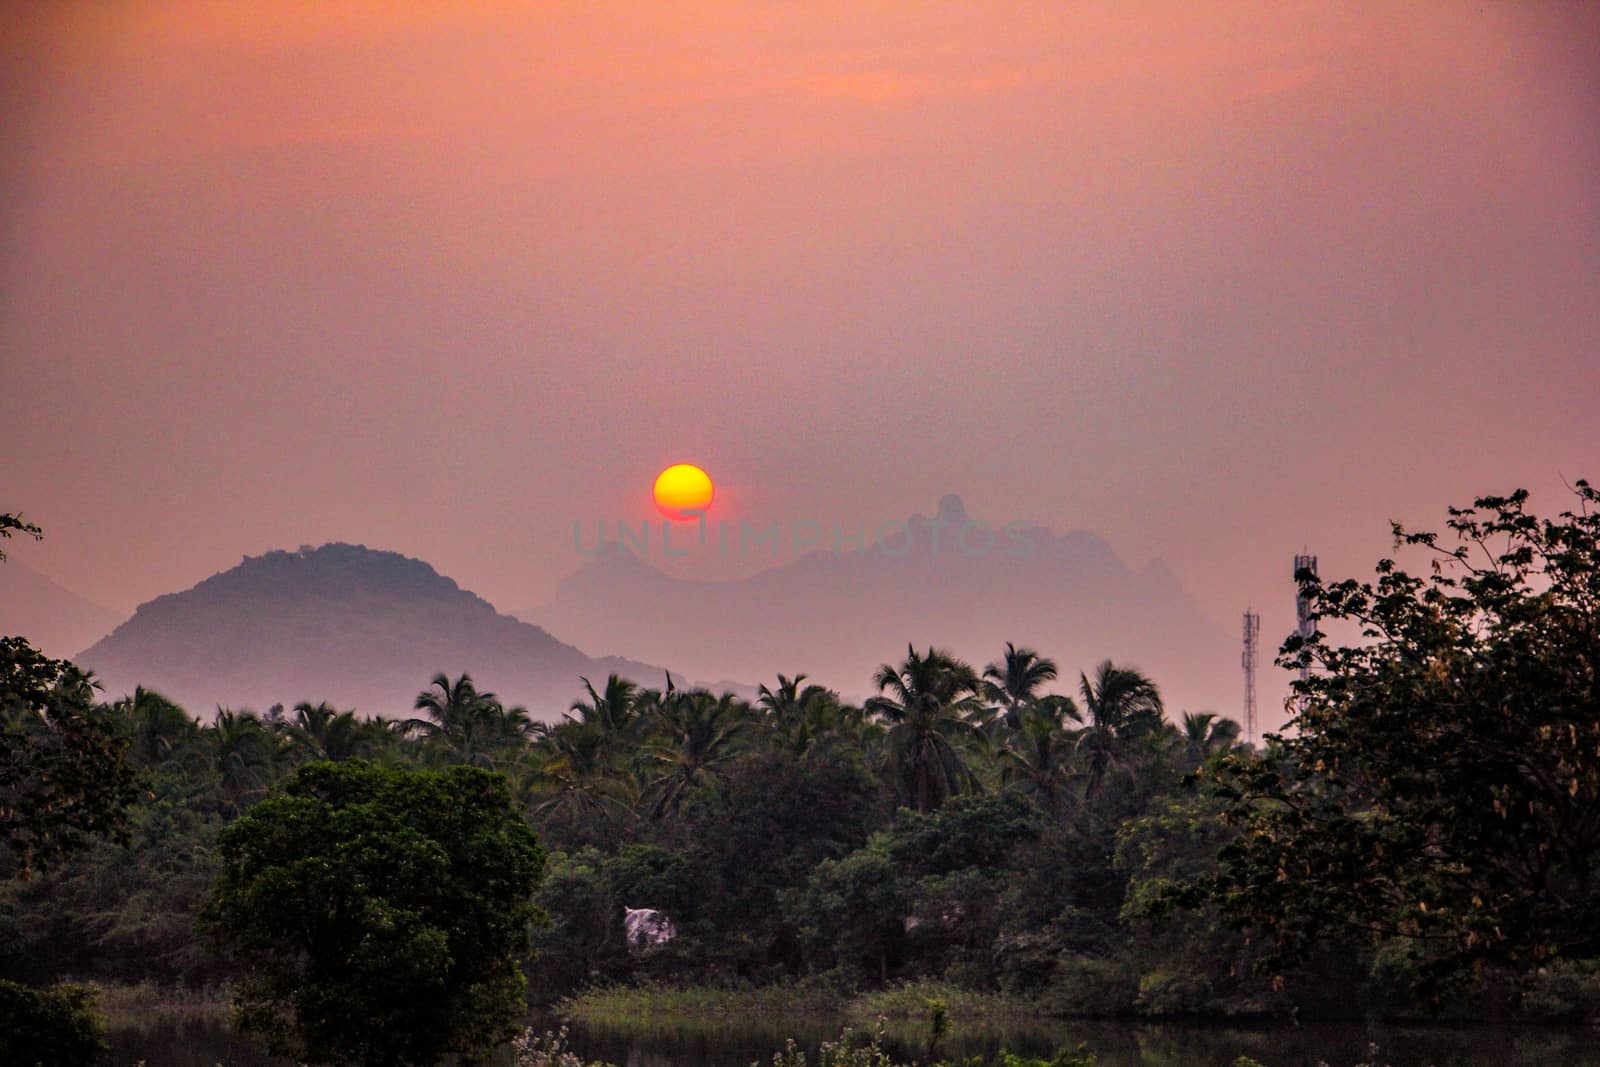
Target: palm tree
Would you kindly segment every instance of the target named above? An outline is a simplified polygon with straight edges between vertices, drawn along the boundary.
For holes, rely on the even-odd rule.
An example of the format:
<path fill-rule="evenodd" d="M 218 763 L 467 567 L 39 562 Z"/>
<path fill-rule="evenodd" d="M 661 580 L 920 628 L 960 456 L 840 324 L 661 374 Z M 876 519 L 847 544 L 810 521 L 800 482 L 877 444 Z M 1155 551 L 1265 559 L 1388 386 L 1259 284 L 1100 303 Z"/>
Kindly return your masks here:
<path fill-rule="evenodd" d="M 158 693 L 138 686 L 131 695 L 116 701 L 112 707 L 113 712 L 122 719 L 125 729 L 131 738 L 133 752 L 141 762 L 148 765 L 164 762 L 200 735 L 200 725 L 178 705 Z"/>
<path fill-rule="evenodd" d="M 1018 648 L 1008 641 L 1003 657 L 984 668 L 982 694 L 989 704 L 999 710 L 1006 726 L 1015 730 L 1021 725 L 1021 711 L 1038 700 L 1041 688 L 1058 677 L 1057 663 L 1029 648 Z"/>
<path fill-rule="evenodd" d="M 519 705 L 507 706 L 496 700 L 490 702 L 485 711 L 486 734 L 490 740 L 491 750 L 512 747 L 521 747 L 538 734 L 541 724 L 535 721 L 526 707 Z"/>
<path fill-rule="evenodd" d="M 456 762 L 482 766 L 492 766 L 495 751 L 526 740 L 536 730 L 526 708 L 505 708 L 494 693 L 478 691 L 469 675 L 462 673 L 453 683 L 445 673 L 435 674 L 429 689 L 418 695 L 414 708 L 427 712 L 428 719 L 406 719 L 400 726 L 401 732 L 421 734 Z"/>
<path fill-rule="evenodd" d="M 268 778 L 278 747 L 277 739 L 257 715 L 250 711 L 236 712 L 219 706 L 214 722 L 201 730 L 202 735 L 209 740 L 214 766 L 220 778 L 225 810 L 230 814 L 238 814 L 244 808 L 246 798 L 265 792 Z"/>
<path fill-rule="evenodd" d="M 1229 752 L 1238 744 L 1241 730 L 1238 723 L 1210 712 L 1190 713 L 1186 712 L 1182 714 L 1181 737 L 1186 754 L 1194 764 L 1200 765 Z"/>
<path fill-rule="evenodd" d="M 595 726 L 607 735 L 620 736 L 630 728 L 636 717 L 639 688 L 636 684 L 614 673 L 608 676 L 603 693 L 597 692 L 587 677 L 581 678 L 588 697 L 587 702 L 581 700 L 573 703 L 570 709 L 577 722 Z"/>
<path fill-rule="evenodd" d="M 800 674 L 790 677 L 778 674 L 776 688 L 760 685 L 756 705 L 763 714 L 774 738 L 782 749 L 795 756 L 804 757 L 823 737 L 850 730 L 849 716 L 837 693 L 818 684 L 802 686 L 807 676 Z"/>
<path fill-rule="evenodd" d="M 463 733 L 477 712 L 481 699 L 494 699 L 494 694 L 480 694 L 470 676 L 464 672 L 453 683 L 446 673 L 435 673 L 428 689 L 421 692 L 414 703 L 414 709 L 427 712 L 429 720 L 406 720 L 419 732 L 429 736 L 445 732 Z"/>
<path fill-rule="evenodd" d="M 1124 752 L 1127 743 L 1157 732 L 1163 724 L 1163 705 L 1157 686 L 1137 669 L 1116 667 L 1109 659 L 1100 664 L 1093 679 L 1080 673 L 1080 693 L 1089 724 L 1079 737 L 1078 747 L 1087 769 L 1086 793 L 1093 793 L 1109 769 L 1126 766 Z"/>
<path fill-rule="evenodd" d="M 644 794 L 655 816 L 677 811 L 692 791 L 716 783 L 739 750 L 739 743 L 750 720 L 748 706 L 729 692 L 717 697 L 702 689 L 667 693 L 654 717 L 655 740 L 644 746 L 639 755 L 639 763 L 647 778 Z"/>
<path fill-rule="evenodd" d="M 1081 724 L 1082 715 L 1072 697 L 1052 695 L 1043 697 L 1022 707 L 1018 712 L 1019 726 L 1007 736 L 1005 746 L 999 753 L 1000 777 L 1004 784 L 1037 799 L 1048 809 L 1060 795 L 1069 779 L 1077 743 L 1076 733 L 1069 724 Z"/>
<path fill-rule="evenodd" d="M 626 813 L 630 791 L 626 780 L 616 772 L 612 740 L 597 723 L 569 719 L 543 731 L 534 754 L 529 782 L 532 792 L 529 805 L 530 813 L 536 816 L 563 815 L 580 819 L 597 816 L 609 816 Z"/>
<path fill-rule="evenodd" d="M 285 730 L 295 747 L 305 754 L 307 759 L 340 761 L 366 755 L 373 749 L 378 731 L 370 719 L 364 722 L 358 719 L 353 711 L 341 711 L 324 701 L 314 705 L 308 702 L 299 702 L 294 709 L 294 718 L 285 724 Z"/>
<path fill-rule="evenodd" d="M 980 679 L 971 666 L 932 646 L 924 656 L 908 645 L 907 657 L 901 665 L 882 664 L 873 679 L 880 694 L 869 699 L 864 709 L 887 723 L 886 755 L 904 793 L 916 810 L 928 811 L 939 806 L 945 798 L 976 786 L 976 780 L 963 751 L 978 737 L 972 718 L 981 713 Z"/>

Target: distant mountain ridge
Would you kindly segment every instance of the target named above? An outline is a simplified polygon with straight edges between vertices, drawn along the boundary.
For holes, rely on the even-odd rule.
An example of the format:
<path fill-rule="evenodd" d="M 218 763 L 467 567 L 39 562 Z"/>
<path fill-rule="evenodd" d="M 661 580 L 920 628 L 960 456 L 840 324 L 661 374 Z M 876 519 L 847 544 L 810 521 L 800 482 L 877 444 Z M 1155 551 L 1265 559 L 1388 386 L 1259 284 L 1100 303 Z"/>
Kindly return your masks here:
<path fill-rule="evenodd" d="M 0 563 L 0 634 L 27 637 L 35 647 L 54 657 L 66 658 L 110 632 L 121 617 L 118 613 L 93 602 L 20 562 L 14 550 L 5 563 Z"/>
<path fill-rule="evenodd" d="M 1059 661 L 1065 690 L 1104 657 L 1142 668 L 1160 684 L 1172 709 L 1208 709 L 1237 717 L 1240 685 L 1237 641 L 1201 610 L 1167 567 L 1158 560 L 1139 570 L 1128 567 L 1100 536 L 1081 529 L 1057 535 L 1042 527 L 1011 527 L 1028 545 L 1026 553 L 999 531 L 987 551 L 962 551 L 954 538 L 969 515 L 958 497 L 946 496 L 932 519 L 917 514 L 906 521 L 907 537 L 852 552 L 818 551 L 737 581 L 701 581 L 673 578 L 613 543 L 563 582 L 550 602 L 527 613 L 581 643 L 603 636 L 639 656 L 676 663 L 699 676 L 757 678 L 801 671 L 855 699 L 867 694 L 875 667 L 903 656 L 907 643 L 942 646 L 980 667 L 998 656 L 1007 640 L 1027 645 Z M 976 533 L 967 544 L 982 545 Z"/>
<path fill-rule="evenodd" d="M 470 673 L 479 686 L 546 719 L 558 718 L 581 689 L 580 675 L 600 683 L 611 672 L 657 687 L 665 683 L 664 669 L 621 657 L 591 657 L 537 626 L 506 615 L 422 561 L 360 545 L 338 543 L 254 556 L 181 592 L 164 595 L 141 605 L 130 619 L 75 658 L 96 674 L 111 697 L 140 685 L 156 689 L 202 716 L 221 706 L 263 709 L 277 702 L 323 701 L 389 717 L 409 715 L 415 698 L 435 672 Z"/>

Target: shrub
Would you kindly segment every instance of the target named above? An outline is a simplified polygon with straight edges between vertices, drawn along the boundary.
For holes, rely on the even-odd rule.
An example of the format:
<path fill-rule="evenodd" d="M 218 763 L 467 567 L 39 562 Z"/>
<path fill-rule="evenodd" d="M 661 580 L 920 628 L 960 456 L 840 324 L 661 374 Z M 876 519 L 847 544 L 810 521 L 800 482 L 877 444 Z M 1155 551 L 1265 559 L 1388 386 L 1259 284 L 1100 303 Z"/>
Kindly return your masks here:
<path fill-rule="evenodd" d="M 598 1060 L 586 1063 L 576 1054 L 570 1051 L 567 1044 L 568 1029 L 564 1027 L 557 1032 L 547 1032 L 536 1037 L 531 1028 L 512 1041 L 513 1067 L 612 1067 Z"/>
<path fill-rule="evenodd" d="M 1140 980 L 1136 1006 L 1144 1014 L 1157 1015 L 1196 1014 L 1206 1009 L 1210 1001 L 1211 987 L 1209 979 L 1202 974 L 1179 974 L 1163 968 L 1150 972 Z"/>
<path fill-rule="evenodd" d="M 0 1062 L 17 1067 L 90 1067 L 106 1050 L 101 1022 L 93 1010 L 93 991 L 85 987 L 64 985 L 46 989 L 35 989 L 0 978 Z"/>
<path fill-rule="evenodd" d="M 881 1028 L 865 1041 L 848 1027 L 837 1042 L 824 1042 L 819 1048 L 815 1067 L 906 1067 L 896 1063 L 882 1047 Z M 771 1061 L 772 1067 L 811 1067 L 806 1053 L 790 1038 L 783 1051 L 775 1053 Z M 758 1061 L 750 1067 L 763 1067 Z"/>
<path fill-rule="evenodd" d="M 1519 1014 L 1526 1019 L 1546 1021 L 1582 1021 L 1588 1019 L 1600 1019 L 1600 963 L 1590 961 L 1564 961 L 1540 971 L 1534 978 L 1519 1007 Z"/>
<path fill-rule="evenodd" d="M 1064 956 L 1057 962 L 1053 979 L 1047 993 L 1047 1008 L 1053 1014 L 1064 1015 L 1105 1016 L 1132 1013 L 1140 989 L 1136 977 L 1125 965 L 1117 961 L 1086 956 Z"/>

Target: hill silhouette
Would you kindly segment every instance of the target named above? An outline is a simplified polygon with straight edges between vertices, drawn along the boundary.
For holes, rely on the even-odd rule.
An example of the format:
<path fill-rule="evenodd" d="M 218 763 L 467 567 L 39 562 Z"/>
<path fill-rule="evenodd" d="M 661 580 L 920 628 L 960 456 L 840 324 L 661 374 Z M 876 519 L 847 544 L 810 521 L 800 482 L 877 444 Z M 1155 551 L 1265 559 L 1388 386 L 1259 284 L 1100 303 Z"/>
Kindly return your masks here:
<path fill-rule="evenodd" d="M 141 685 L 157 690 L 203 716 L 218 706 L 266 708 L 273 704 L 323 700 L 387 717 L 409 716 L 415 698 L 435 672 L 470 673 L 479 686 L 546 719 L 558 718 L 581 689 L 580 675 L 600 683 L 611 671 L 656 687 L 666 680 L 663 669 L 619 657 L 592 657 L 534 625 L 505 615 L 420 560 L 363 546 L 340 543 L 255 556 L 182 592 L 165 595 L 141 605 L 130 619 L 75 658 L 98 675 L 109 697 Z"/>
<path fill-rule="evenodd" d="M 95 603 L 21 563 L 14 552 L 0 567 L 0 634 L 27 637 L 34 646 L 56 658 L 68 657 L 109 632 L 119 620 L 120 614 Z"/>
<path fill-rule="evenodd" d="M 1160 684 L 1172 709 L 1206 709 L 1238 718 L 1241 687 L 1237 639 L 1204 614 L 1161 561 L 1132 570 L 1100 536 L 1081 530 L 1056 535 L 1042 527 L 1013 528 L 1029 547 L 1000 535 L 984 553 L 959 550 L 954 535 L 969 515 L 958 497 L 946 496 L 932 519 L 916 514 L 906 521 L 907 535 L 857 551 L 818 551 L 737 581 L 678 580 L 612 542 L 560 586 L 550 602 L 527 613 L 581 643 L 602 637 L 647 658 L 671 662 L 701 676 L 759 678 L 801 671 L 855 699 L 867 694 L 875 667 L 902 658 L 908 642 L 941 646 L 980 666 L 998 657 L 1006 640 L 1030 646 L 1060 662 L 1065 690 L 1103 658 L 1141 667 Z"/>

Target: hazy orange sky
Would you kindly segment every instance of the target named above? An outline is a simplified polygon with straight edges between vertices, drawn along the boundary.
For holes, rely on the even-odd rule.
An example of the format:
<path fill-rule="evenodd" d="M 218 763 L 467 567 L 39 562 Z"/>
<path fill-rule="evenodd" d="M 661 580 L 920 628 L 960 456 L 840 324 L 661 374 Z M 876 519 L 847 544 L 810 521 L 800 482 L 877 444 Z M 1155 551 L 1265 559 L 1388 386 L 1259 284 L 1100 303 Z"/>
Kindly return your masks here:
<path fill-rule="evenodd" d="M 1366 568 L 1388 548 L 1387 519 L 1436 523 L 1445 505 L 1524 484 L 1557 507 L 1562 479 L 1600 474 L 1600 7 L 1581 3 L 876 4 L 122 3 L 26 5 L 1 34 L 0 505 L 44 525 L 48 540 L 13 557 L 119 610 L 271 548 L 343 539 L 418 555 L 506 609 L 539 603 L 577 563 L 572 523 L 648 515 L 650 482 L 666 463 L 692 459 L 716 476 L 724 516 L 879 524 L 960 492 L 974 516 L 1097 530 L 1135 567 L 1159 555 L 1224 626 L 1254 600 L 1274 640 L 1293 616 L 1288 557 L 1306 544 L 1333 574 Z"/>

